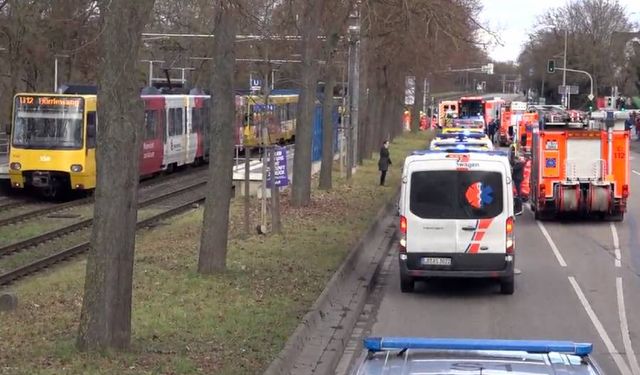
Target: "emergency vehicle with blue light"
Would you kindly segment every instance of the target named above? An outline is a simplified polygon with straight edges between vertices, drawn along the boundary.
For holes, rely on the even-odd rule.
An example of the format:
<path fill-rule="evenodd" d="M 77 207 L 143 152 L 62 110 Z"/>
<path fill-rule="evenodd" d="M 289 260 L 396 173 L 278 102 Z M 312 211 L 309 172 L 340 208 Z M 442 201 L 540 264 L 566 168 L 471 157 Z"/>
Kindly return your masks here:
<path fill-rule="evenodd" d="M 557 374 L 574 375 L 600 375 L 604 374 L 597 364 L 590 356 L 594 344 L 568 341 L 533 340 L 479 339 L 447 338 L 394 337 L 368 337 L 363 340 L 364 352 L 352 373 L 354 375 L 364 375 L 457 374 L 498 374 L 553 375 Z"/>
<path fill-rule="evenodd" d="M 402 176 L 402 182 L 399 205 L 400 223 L 399 259 L 400 269 L 400 287 L 403 292 L 412 292 L 416 281 L 437 277 L 491 278 L 499 282 L 501 293 L 511 295 L 514 291 L 514 271 L 515 249 L 513 184 L 510 164 L 506 153 L 498 151 L 481 151 L 470 148 L 463 144 L 459 144 L 454 147 L 437 150 L 416 151 L 405 160 Z"/>
<path fill-rule="evenodd" d="M 537 219 L 544 219 L 563 214 L 598 215 L 607 220 L 622 221 L 627 208 L 627 202 L 629 195 L 629 152 L 630 132 L 625 129 L 624 122 L 630 115 L 624 111 L 607 110 L 594 112 L 586 119 L 578 121 L 546 122 L 543 116 L 538 129 L 534 129 L 532 147 L 531 189 L 530 200 Z"/>

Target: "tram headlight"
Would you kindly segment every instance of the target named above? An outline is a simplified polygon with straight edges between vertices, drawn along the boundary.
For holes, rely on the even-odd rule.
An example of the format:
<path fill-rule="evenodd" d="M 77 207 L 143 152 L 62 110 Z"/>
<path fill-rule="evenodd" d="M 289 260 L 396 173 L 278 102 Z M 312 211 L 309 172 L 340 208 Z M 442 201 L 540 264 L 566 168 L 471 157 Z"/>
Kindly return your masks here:
<path fill-rule="evenodd" d="M 18 171 L 22 169 L 21 163 L 17 162 L 14 162 L 10 164 L 10 169 L 13 170 Z"/>
<path fill-rule="evenodd" d="M 79 164 L 72 164 L 70 168 L 71 171 L 76 173 L 81 172 L 82 172 L 83 168 L 83 166 Z"/>

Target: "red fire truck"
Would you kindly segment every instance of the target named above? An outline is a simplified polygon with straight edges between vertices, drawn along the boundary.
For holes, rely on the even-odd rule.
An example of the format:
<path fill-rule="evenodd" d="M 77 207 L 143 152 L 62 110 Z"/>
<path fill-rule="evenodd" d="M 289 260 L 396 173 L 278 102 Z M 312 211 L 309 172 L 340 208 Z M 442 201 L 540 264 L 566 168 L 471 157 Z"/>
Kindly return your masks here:
<path fill-rule="evenodd" d="M 594 112 L 590 117 L 573 122 L 570 114 L 562 115 L 554 111 L 553 115 L 542 114 L 539 128 L 533 128 L 530 207 L 535 211 L 535 219 L 543 219 L 566 213 L 586 215 L 596 214 L 603 218 L 615 221 L 622 221 L 626 211 L 629 192 L 629 147 L 630 133 L 624 129 L 624 121 L 629 116 L 628 112 L 610 110 Z"/>

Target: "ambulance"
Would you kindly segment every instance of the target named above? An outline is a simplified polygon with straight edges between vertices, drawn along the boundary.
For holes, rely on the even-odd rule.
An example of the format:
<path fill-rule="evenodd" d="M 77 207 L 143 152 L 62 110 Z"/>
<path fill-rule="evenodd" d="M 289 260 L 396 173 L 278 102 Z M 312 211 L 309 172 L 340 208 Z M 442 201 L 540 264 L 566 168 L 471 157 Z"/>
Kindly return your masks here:
<path fill-rule="evenodd" d="M 451 126 L 451 122 L 453 119 L 458 117 L 458 101 L 452 100 L 447 100 L 439 102 L 438 115 L 438 125 L 441 129 L 447 126 Z"/>
<path fill-rule="evenodd" d="M 443 277 L 489 278 L 498 281 L 502 294 L 514 294 L 515 237 L 514 232 L 514 198 L 510 164 L 506 153 L 499 151 L 480 151 L 471 149 L 462 144 L 448 149 L 417 151 L 406 158 L 403 169 L 401 192 L 399 204 L 400 226 L 399 246 L 400 286 L 402 292 L 412 292 L 417 281 Z"/>

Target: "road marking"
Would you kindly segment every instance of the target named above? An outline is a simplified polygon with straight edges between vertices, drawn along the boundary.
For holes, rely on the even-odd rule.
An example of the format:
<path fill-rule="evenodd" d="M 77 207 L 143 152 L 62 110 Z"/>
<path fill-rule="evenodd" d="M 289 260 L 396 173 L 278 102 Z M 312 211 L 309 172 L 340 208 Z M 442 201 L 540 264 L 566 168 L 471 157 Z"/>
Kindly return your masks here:
<path fill-rule="evenodd" d="M 564 259 L 556 245 L 542 223 L 543 222 L 537 221 L 538 226 L 540 229 L 542 233 L 548 242 L 558 261 L 562 268 L 563 267 L 567 267 L 567 265 Z"/>
<path fill-rule="evenodd" d="M 606 347 L 620 371 L 621 375 L 632 375 L 632 373 L 624 360 L 620 354 L 616 349 L 606 331 L 585 296 L 577 282 L 573 276 L 569 276 L 568 279 L 572 286 L 589 317 Z"/>
<path fill-rule="evenodd" d="M 637 170 L 632 170 L 633 173 L 640 176 L 640 172 L 636 171 Z"/>
<path fill-rule="evenodd" d="M 621 331 L 624 345 L 627 355 L 627 359 L 630 365 L 633 374 L 638 375 L 640 374 L 640 367 L 637 360 L 632 344 L 629 331 L 624 300 L 623 286 L 621 277 L 617 277 L 616 281 L 617 297 Z"/>
<path fill-rule="evenodd" d="M 614 246 L 615 262 L 615 266 L 617 267 L 621 267 L 621 253 L 619 245 L 619 239 L 616 227 L 613 223 L 610 223 L 610 227 L 612 232 Z"/>

